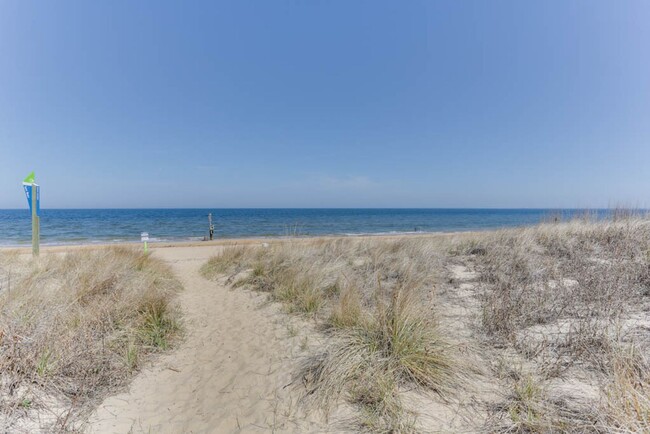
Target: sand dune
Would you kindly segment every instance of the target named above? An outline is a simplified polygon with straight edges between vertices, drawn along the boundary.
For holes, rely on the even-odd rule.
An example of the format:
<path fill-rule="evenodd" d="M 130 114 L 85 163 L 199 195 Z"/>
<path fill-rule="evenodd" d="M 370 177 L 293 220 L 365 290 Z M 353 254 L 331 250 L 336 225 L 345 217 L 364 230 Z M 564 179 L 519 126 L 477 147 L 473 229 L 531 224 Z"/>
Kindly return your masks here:
<path fill-rule="evenodd" d="M 308 345 L 315 345 L 319 337 L 279 311 L 277 306 L 266 304 L 264 296 L 243 290 L 232 291 L 219 284 L 204 280 L 197 271 L 207 258 L 219 251 L 219 246 L 158 249 L 153 254 L 170 263 L 186 288 L 178 299 L 185 315 L 186 338 L 178 349 L 158 359 L 152 367 L 143 371 L 133 382 L 129 392 L 106 399 L 89 419 L 88 432 L 97 433 L 155 432 L 160 433 L 283 432 L 327 432 L 327 425 L 313 414 L 307 417 L 298 405 L 299 393 L 295 388 L 286 386 L 292 382 L 291 373 Z"/>
<path fill-rule="evenodd" d="M 650 237 L 647 220 L 627 220 L 620 222 L 573 222 L 479 234 L 433 235 L 428 237 L 317 239 L 246 241 L 241 244 L 270 244 L 263 255 L 256 249 L 228 249 L 219 244 L 156 246 L 152 255 L 169 264 L 185 289 L 175 296 L 183 313 L 185 334 L 174 349 L 156 358 L 137 375 L 126 392 L 106 399 L 92 414 L 84 426 L 89 433 L 341 432 L 362 427 L 384 432 L 395 426 L 394 432 L 550 432 L 561 426 L 571 430 L 647 432 L 648 262 L 647 244 Z M 305 385 L 293 378 L 307 356 L 312 356 L 312 371 L 302 379 L 313 392 L 311 403 L 332 404 L 336 413 L 327 420 L 315 412 L 306 412 L 301 401 Z M 427 378 L 437 381 L 427 388 L 403 375 L 412 360 L 423 360 L 435 368 Z M 452 364 L 425 357 L 431 354 L 449 355 Z M 226 278 L 244 283 L 235 290 Z M 311 315 L 286 315 L 291 310 Z"/>

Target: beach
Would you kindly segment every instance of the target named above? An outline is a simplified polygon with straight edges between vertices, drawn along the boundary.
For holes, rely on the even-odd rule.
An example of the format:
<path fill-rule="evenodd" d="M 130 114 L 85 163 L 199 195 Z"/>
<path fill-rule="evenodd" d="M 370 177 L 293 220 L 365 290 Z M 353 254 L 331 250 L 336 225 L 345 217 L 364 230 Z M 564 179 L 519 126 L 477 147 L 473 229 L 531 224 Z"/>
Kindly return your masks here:
<path fill-rule="evenodd" d="M 210 282 L 199 275 L 199 268 L 210 258 L 220 254 L 224 249 L 239 246 L 261 247 L 289 242 L 294 243 L 327 242 L 341 238 L 332 236 L 304 238 L 248 238 L 210 241 L 162 242 L 150 244 L 150 255 L 169 264 L 184 288 L 178 295 L 177 301 L 183 313 L 183 327 L 188 331 L 182 343 L 170 353 L 163 355 L 142 370 L 124 392 L 107 398 L 85 419 L 77 422 L 77 428 L 92 433 L 158 432 L 162 433 L 203 432 L 354 432 L 345 422 L 350 416 L 351 410 L 344 408 L 327 418 L 319 411 L 307 412 L 300 402 L 303 396 L 293 385 L 298 365 L 308 356 L 309 351 L 322 345 L 327 338 L 317 331 L 313 321 L 288 316 L 279 304 L 269 304 L 265 295 L 250 291 L 235 291 L 223 282 Z M 75 245 L 43 246 L 41 255 L 65 255 L 72 252 L 82 254 L 108 248 L 142 249 L 139 243 L 115 243 L 104 245 Z M 31 250 L 26 248 L 0 248 L 0 250 L 26 258 L 31 257 Z M 376 235 L 353 237 L 359 239 L 399 240 L 406 235 Z M 442 233 L 433 236 L 442 237 L 472 235 L 468 233 Z M 60 404 L 55 419 L 59 419 L 69 410 Z M 29 421 L 23 427 L 26 433 L 39 424 Z M 406 237 L 431 237 L 431 234 L 411 234 Z"/>
<path fill-rule="evenodd" d="M 100 2 L 62 0 L 56 2 L 0 1 L 0 342 L 0 433 L 150 434 L 311 433 L 420 434 L 650 433 L 650 91 L 650 2 L 524 2 L 384 1 Z"/>
<path fill-rule="evenodd" d="M 307 352 L 300 347 L 304 339 L 310 339 L 313 346 L 318 344 L 316 333 L 307 333 L 302 325 L 283 314 L 277 306 L 267 306 L 263 296 L 251 292 L 233 291 L 222 285 L 207 281 L 198 274 L 199 267 L 212 256 L 221 252 L 222 245 L 205 246 L 197 244 L 154 248 L 152 254 L 170 264 L 186 289 L 179 295 L 179 302 L 186 315 L 184 319 L 185 327 L 189 332 L 184 342 L 172 354 L 166 355 L 137 377 L 128 392 L 107 399 L 90 418 L 89 432 L 102 433 L 108 432 L 123 433 L 128 431 L 169 433 L 192 432 L 268 432 L 272 431 L 301 432 L 324 431 L 326 425 L 305 417 L 298 405 L 299 397 L 285 386 L 292 384 L 295 365 Z M 287 332 L 293 326 L 301 332 L 291 338 Z M 245 244 L 256 243 L 246 239 Z"/>
<path fill-rule="evenodd" d="M 650 239 L 647 220 L 632 218 L 623 222 L 575 221 L 502 231 L 348 237 L 255 238 L 206 242 L 152 243 L 146 260 L 139 252 L 127 257 L 167 269 L 182 289 L 165 292 L 170 314 L 178 315 L 179 328 L 149 355 L 150 344 L 142 346 L 139 360 L 119 384 L 102 386 L 101 393 L 85 395 L 83 404 L 62 387 L 26 386 L 19 390 L 35 405 L 12 414 L 2 422 L 18 433 L 58 426 L 93 433 L 160 432 L 347 432 L 395 430 L 399 432 L 445 431 L 452 432 L 514 431 L 528 428 L 540 433 L 558 426 L 587 426 L 604 432 L 616 426 L 642 428 L 645 394 L 634 385 L 647 379 L 630 375 L 643 364 L 648 340 L 644 293 L 638 291 L 648 259 L 637 239 Z M 105 252 L 138 252 L 142 245 L 129 244 L 121 246 L 50 246 L 42 249 L 41 264 L 49 258 L 84 257 Z M 2 249 L 9 265 L 31 260 L 28 250 Z M 104 277 L 91 286 L 93 294 L 116 301 Z M 53 361 L 49 380 L 33 384 L 67 384 L 56 378 L 67 375 Z M 122 333 L 119 328 L 103 337 L 109 341 Z M 586 278 L 581 267 L 591 268 L 591 277 Z M 629 410 L 632 398 L 640 408 Z M 47 374 L 39 373 L 34 378 L 48 379 Z"/>

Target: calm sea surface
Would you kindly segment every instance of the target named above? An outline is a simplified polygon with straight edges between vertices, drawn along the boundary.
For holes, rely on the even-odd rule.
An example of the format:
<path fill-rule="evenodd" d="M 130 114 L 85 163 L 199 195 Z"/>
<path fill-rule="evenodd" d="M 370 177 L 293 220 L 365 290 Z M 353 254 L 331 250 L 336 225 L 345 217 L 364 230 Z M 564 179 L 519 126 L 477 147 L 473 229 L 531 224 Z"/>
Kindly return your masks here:
<path fill-rule="evenodd" d="M 83 210 L 61 209 L 42 209 L 41 214 L 41 240 L 43 244 L 71 244 L 139 241 L 141 232 L 148 232 L 152 241 L 202 240 L 208 233 L 208 213 L 212 212 L 215 226 L 215 238 L 254 237 L 270 237 L 296 235 L 316 235 L 339 234 L 347 235 L 480 230 L 536 224 L 559 214 L 566 218 L 585 211 L 577 210 L 524 209 L 102 209 Z M 0 245 L 29 245 L 31 241 L 31 223 L 29 210 L 0 210 Z M 590 210 L 601 217 L 607 214 L 608 210 Z"/>

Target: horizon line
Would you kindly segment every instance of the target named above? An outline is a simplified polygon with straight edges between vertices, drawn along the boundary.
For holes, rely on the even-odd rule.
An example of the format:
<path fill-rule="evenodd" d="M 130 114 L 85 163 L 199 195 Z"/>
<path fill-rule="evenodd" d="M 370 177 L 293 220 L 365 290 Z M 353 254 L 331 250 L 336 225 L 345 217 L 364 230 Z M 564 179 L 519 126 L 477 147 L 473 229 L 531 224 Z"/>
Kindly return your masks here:
<path fill-rule="evenodd" d="M 63 207 L 41 208 L 41 210 L 147 210 L 360 210 L 396 210 L 400 209 L 407 210 L 632 210 L 641 211 L 650 210 L 650 208 L 614 206 L 606 207 L 112 207 L 100 208 L 92 207 L 88 208 L 70 207 Z M 0 208 L 0 211 L 29 211 L 28 207 L 23 208 Z"/>

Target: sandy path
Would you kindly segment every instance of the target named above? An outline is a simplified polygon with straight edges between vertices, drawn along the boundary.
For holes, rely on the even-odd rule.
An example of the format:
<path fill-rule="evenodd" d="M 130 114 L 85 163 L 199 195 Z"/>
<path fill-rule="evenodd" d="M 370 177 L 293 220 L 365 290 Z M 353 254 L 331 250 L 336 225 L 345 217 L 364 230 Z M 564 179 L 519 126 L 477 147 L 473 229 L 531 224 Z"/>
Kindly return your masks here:
<path fill-rule="evenodd" d="M 218 252 L 221 247 L 179 247 L 154 251 L 156 256 L 170 263 L 185 289 L 178 297 L 185 316 L 186 338 L 179 348 L 157 360 L 154 365 L 137 376 L 131 386 L 129 392 L 106 399 L 89 420 L 89 433 L 121 433 L 134 432 L 179 433 L 292 432 L 324 432 L 327 428 L 312 416 L 305 418 L 297 404 L 297 390 L 283 387 L 291 382 L 291 373 L 304 351 L 306 339 L 311 339 L 310 347 L 316 338 L 298 324 L 294 326 L 291 319 L 279 312 L 278 307 L 264 303 L 264 296 L 246 291 L 229 289 L 219 284 L 205 280 L 198 273 L 198 269 L 208 257 Z M 297 336 L 290 337 L 298 329 Z"/>

